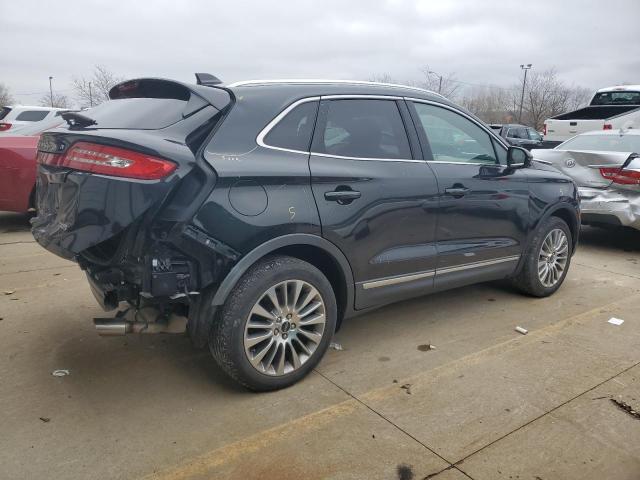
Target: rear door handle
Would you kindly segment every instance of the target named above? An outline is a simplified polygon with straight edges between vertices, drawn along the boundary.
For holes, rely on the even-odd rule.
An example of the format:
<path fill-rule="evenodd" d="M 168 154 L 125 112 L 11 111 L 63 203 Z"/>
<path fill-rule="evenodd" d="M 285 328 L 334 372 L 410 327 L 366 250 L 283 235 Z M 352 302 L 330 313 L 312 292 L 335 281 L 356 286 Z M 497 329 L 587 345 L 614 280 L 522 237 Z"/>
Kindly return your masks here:
<path fill-rule="evenodd" d="M 333 191 L 325 192 L 324 196 L 327 201 L 335 201 L 341 204 L 346 204 L 352 201 L 361 197 L 361 192 L 352 190 L 337 190 Z"/>
<path fill-rule="evenodd" d="M 446 188 L 445 190 L 445 194 L 455 197 L 461 197 L 467 194 L 470 190 L 470 189 L 464 187 L 456 188 L 458 187 L 454 187 L 450 188 Z"/>

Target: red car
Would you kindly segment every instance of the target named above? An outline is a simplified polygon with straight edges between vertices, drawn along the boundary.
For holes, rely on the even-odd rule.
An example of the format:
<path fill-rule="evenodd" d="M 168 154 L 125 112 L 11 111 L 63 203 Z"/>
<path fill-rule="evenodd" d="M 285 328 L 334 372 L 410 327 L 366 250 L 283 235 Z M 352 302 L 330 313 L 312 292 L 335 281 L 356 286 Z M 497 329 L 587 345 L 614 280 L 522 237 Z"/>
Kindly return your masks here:
<path fill-rule="evenodd" d="M 26 212 L 35 207 L 36 155 L 40 132 L 57 126 L 64 121 L 58 117 L 54 122 L 48 122 L 44 124 L 28 126 L 18 129 L 14 132 L 0 135 L 0 211 Z"/>

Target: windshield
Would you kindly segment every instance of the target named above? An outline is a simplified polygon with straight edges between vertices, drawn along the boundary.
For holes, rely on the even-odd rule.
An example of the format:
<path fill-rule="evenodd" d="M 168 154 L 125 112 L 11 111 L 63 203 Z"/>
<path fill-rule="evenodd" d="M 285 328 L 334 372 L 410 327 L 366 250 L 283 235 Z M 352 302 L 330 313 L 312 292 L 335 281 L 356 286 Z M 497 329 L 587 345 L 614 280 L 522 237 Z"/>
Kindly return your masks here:
<path fill-rule="evenodd" d="M 611 91 L 609 92 L 601 92 L 596 94 L 592 100 L 591 105 L 640 105 L 640 91 Z"/>
<path fill-rule="evenodd" d="M 555 149 L 560 150 L 577 150 L 600 151 L 627 152 L 640 153 L 640 135 L 634 135 L 626 134 L 624 135 L 579 135 L 557 146 Z"/>

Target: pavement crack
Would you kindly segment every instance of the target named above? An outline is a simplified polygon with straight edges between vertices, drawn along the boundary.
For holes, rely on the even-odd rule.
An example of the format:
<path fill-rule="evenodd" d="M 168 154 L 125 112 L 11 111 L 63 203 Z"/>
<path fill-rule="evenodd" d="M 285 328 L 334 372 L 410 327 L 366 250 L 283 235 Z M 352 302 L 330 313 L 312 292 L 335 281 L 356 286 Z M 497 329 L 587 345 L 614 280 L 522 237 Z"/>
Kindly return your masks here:
<path fill-rule="evenodd" d="M 630 366 L 610 377 L 582 392 L 563 402 L 542 414 L 534 418 L 513 430 L 507 433 L 469 454 L 464 457 L 460 460 L 454 463 L 454 465 L 458 466 L 466 460 L 509 436 L 557 410 L 575 400 L 585 395 L 606 383 L 613 380 L 617 377 L 638 366 L 640 362 L 637 362 Z"/>
<path fill-rule="evenodd" d="M 633 275 L 610 270 L 603 268 L 590 265 L 582 264 L 583 263 L 574 262 L 574 264 L 584 267 L 599 271 L 606 272 L 611 274 L 624 276 L 629 278 L 638 279 L 640 280 L 640 276 Z"/>
<path fill-rule="evenodd" d="M 356 396 L 329 378 L 318 370 L 314 369 L 316 373 L 354 400 L 362 405 L 370 411 L 403 433 L 445 462 L 450 466 L 443 470 L 445 470 L 452 467 L 458 469 L 455 465 L 426 444 L 389 419 Z M 429 476 L 424 478 L 430 478 Z"/>
<path fill-rule="evenodd" d="M 27 273 L 41 271 L 68 268 L 76 267 L 78 265 L 72 264 L 74 265 L 66 265 L 50 267 L 38 268 L 34 269 L 20 270 L 12 272 L 0 273 L 0 277 L 8 275 L 11 275 L 21 273 Z"/>

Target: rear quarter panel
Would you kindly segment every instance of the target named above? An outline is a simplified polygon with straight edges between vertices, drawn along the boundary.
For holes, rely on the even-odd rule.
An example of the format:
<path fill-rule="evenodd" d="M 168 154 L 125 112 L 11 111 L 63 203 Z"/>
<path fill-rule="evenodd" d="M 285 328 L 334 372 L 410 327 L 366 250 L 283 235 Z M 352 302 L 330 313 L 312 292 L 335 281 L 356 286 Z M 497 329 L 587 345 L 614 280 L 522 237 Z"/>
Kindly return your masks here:
<path fill-rule="evenodd" d="M 36 158 L 38 137 L 16 137 L 0 137 L 0 210 L 5 211 L 26 212 L 30 206 L 29 203 L 31 194 L 35 186 L 36 174 Z"/>

